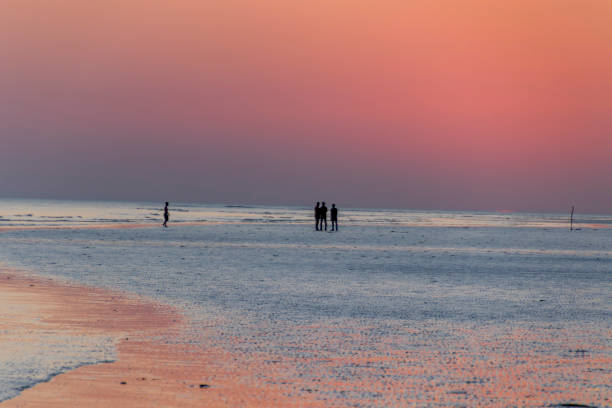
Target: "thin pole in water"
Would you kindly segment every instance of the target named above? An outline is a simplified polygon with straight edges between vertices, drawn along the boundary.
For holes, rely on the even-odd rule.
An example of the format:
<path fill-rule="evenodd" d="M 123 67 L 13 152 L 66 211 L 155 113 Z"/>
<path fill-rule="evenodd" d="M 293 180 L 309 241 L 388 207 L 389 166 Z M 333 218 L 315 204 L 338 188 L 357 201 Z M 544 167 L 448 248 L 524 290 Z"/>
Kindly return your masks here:
<path fill-rule="evenodd" d="M 570 231 L 574 230 L 573 229 L 573 220 L 574 210 L 574 206 L 571 207 L 570 224 Z"/>

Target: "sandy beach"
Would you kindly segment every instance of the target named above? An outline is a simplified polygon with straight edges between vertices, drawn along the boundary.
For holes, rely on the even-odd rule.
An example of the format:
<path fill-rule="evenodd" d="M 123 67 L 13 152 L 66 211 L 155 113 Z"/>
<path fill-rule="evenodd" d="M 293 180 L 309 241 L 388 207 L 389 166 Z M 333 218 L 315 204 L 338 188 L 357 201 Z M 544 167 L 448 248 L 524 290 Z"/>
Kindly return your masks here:
<path fill-rule="evenodd" d="M 0 391 L 5 392 L 1 407 L 201 407 L 527 407 L 611 407 L 612 357 L 609 292 L 612 230 L 599 228 L 595 222 L 570 235 L 556 218 L 542 216 L 355 212 L 355 219 L 378 217 L 373 225 L 356 221 L 338 234 L 316 233 L 300 220 L 266 223 L 299 213 L 291 209 L 236 209 L 238 222 L 228 222 L 227 208 L 205 208 L 209 223 L 184 222 L 166 229 L 144 222 L 110 224 L 67 221 L 46 222 L 42 211 L 35 227 L 11 226 L 0 231 L 0 255 L 5 265 L 0 274 Z M 71 214 L 87 211 L 71 206 Z"/>
<path fill-rule="evenodd" d="M 253 370 L 266 368 L 247 363 L 243 370 L 224 371 L 222 361 L 236 358 L 212 346 L 204 353 L 182 345 L 170 344 L 159 339 L 180 335 L 185 320 L 177 310 L 139 298 L 88 287 L 71 285 L 21 271 L 3 268 L 0 272 L 0 297 L 4 335 L 0 339 L 0 350 L 11 336 L 19 336 L 20 347 L 27 348 L 30 341 L 42 332 L 68 332 L 86 337 L 101 333 L 112 336 L 116 339 L 117 361 L 80 367 L 52 378 L 23 391 L 18 397 L 1 403 L 1 407 L 70 407 L 74 406 L 105 407 L 316 407 L 337 406 L 332 402 L 318 401 L 305 396 L 291 399 L 281 387 L 271 386 L 265 388 L 244 382 L 253 375 Z M 505 370 L 511 359 L 501 354 L 494 356 L 498 364 L 474 364 L 458 354 L 454 360 L 441 364 L 432 362 L 431 356 L 404 356 L 405 370 L 416 377 L 442 371 L 449 376 L 469 374 L 475 378 L 484 372 L 497 377 L 492 387 L 485 387 L 482 397 L 494 393 L 498 402 L 490 405 L 484 401 L 477 406 L 506 406 L 517 400 L 519 406 L 535 406 L 546 401 L 546 395 L 538 395 L 539 385 L 527 382 L 523 376 L 526 372 L 546 370 L 559 376 L 570 366 L 586 369 L 594 364 L 602 368 L 598 379 L 595 371 L 591 380 L 602 381 L 609 376 L 610 359 L 582 359 L 584 364 L 577 366 L 571 359 L 528 361 L 524 368 Z M 341 361 L 329 361 L 329 365 L 352 365 L 374 364 L 397 359 L 394 355 L 378 359 L 366 354 Z M 438 403 L 447 403 L 449 395 L 460 400 L 464 392 L 457 392 L 455 387 L 440 386 Z M 565 398 L 588 397 L 580 383 L 571 388 L 556 391 Z M 320 385 L 342 389 L 358 389 L 369 384 L 347 381 Z M 517 332 L 515 341 L 538 341 L 538 333 Z M 469 392 L 483 393 L 479 383 L 465 387 Z M 415 366 L 415 361 L 420 359 L 429 360 L 430 366 Z M 399 387 L 403 385 L 388 380 L 387 387 Z M 499 343 L 488 348 L 503 348 L 503 339 Z M 427 392 L 427 385 L 416 382 L 411 387 L 423 386 Z M 384 393 L 386 386 L 379 384 L 375 387 Z M 301 382 L 297 376 L 287 381 Z M 436 406 L 436 397 L 428 405 Z M 554 406 L 588 406 L 559 404 Z M 474 333 L 467 333 L 476 341 Z M 310 327 L 313 332 L 321 327 Z"/>
<path fill-rule="evenodd" d="M 119 359 L 114 362 L 84 366 L 59 375 L 22 392 L 18 397 L 1 403 L 1 407 L 70 407 L 77 406 L 100 407 L 118 406 L 125 407 L 228 407 L 232 406 L 269 407 L 303 406 L 304 401 L 291 401 L 273 389 L 254 388 L 241 383 L 241 372 L 224 372 L 218 369 L 220 359 L 230 358 L 211 347 L 208 354 L 196 353 L 187 347 L 166 344 L 156 338 L 177 335 L 184 321 L 180 313 L 168 306 L 153 303 L 139 298 L 88 287 L 62 284 L 50 279 L 37 277 L 27 272 L 2 268 L 0 272 L 0 296 L 3 334 L 0 338 L 0 349 L 10 353 L 6 348 L 9 338 L 17 336 L 22 350 L 42 332 L 68 332 L 86 337 L 102 333 L 114 336 Z M 311 402 L 307 406 L 324 406 Z"/>

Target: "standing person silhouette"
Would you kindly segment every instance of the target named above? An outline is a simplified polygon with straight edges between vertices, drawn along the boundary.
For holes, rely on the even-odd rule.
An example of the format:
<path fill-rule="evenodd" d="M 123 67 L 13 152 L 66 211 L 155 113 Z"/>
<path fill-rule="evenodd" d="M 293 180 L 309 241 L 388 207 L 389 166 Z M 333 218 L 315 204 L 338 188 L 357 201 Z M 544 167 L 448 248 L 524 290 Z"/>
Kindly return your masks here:
<path fill-rule="evenodd" d="M 331 231 L 334 231 L 334 227 L 336 232 L 337 230 L 338 232 L 338 227 L 337 218 L 338 210 L 335 205 L 336 204 L 332 204 L 332 207 L 330 211 L 331 221 Z"/>
<path fill-rule="evenodd" d="M 325 223 L 325 231 L 327 231 L 327 207 L 325 206 L 325 202 L 322 202 L 322 204 L 320 208 L 320 229 L 322 232 L 323 228 L 323 223 Z"/>
<path fill-rule="evenodd" d="M 320 204 L 321 203 L 317 202 L 315 207 L 314 208 L 315 226 L 315 228 L 318 232 L 319 228 L 320 210 Z"/>
<path fill-rule="evenodd" d="M 165 202 L 164 213 L 164 221 L 162 225 L 167 228 L 167 223 L 169 219 L 169 214 L 168 207 L 169 203 L 167 202 Z"/>

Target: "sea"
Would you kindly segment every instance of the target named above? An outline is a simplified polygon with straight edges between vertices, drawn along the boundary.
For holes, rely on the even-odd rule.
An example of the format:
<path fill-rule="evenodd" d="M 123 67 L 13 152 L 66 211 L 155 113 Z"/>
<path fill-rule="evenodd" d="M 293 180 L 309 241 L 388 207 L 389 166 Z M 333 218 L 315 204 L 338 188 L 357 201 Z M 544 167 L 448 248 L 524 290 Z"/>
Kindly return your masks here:
<path fill-rule="evenodd" d="M 237 357 L 225 363 L 257 368 L 244 380 L 261 387 L 273 386 L 296 399 L 305 394 L 332 407 L 573 406 L 612 407 L 612 215 L 576 214 L 571 232 L 569 214 L 469 211 L 434 211 L 339 208 L 339 231 L 315 231 L 312 202 L 300 207 L 170 203 L 170 228 L 162 228 L 163 203 L 0 199 L 0 265 L 30 271 L 39 275 L 143 296 L 179 308 L 190 322 L 183 336 L 164 341 L 186 343 L 204 350 L 213 346 Z M 116 360 L 113 338 L 101 336 L 86 341 L 69 333 L 41 339 L 36 353 L 20 352 L 17 344 L 10 353 L 0 353 L 0 401 L 14 397 L 24 390 L 78 366 Z"/>

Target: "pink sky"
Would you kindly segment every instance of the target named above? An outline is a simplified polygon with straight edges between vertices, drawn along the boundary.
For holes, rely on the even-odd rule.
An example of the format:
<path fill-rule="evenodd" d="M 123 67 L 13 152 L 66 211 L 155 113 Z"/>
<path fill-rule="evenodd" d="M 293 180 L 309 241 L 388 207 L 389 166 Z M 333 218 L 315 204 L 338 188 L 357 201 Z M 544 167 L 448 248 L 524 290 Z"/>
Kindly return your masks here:
<path fill-rule="evenodd" d="M 307 204 L 320 199 L 346 206 L 564 211 L 573 205 L 585 212 L 612 213 L 612 2 L 608 0 L 377 0 L 234 0 L 212 1 L 188 0 L 6 0 L 0 18 L 0 196 L 128 199 L 283 204 Z"/>

